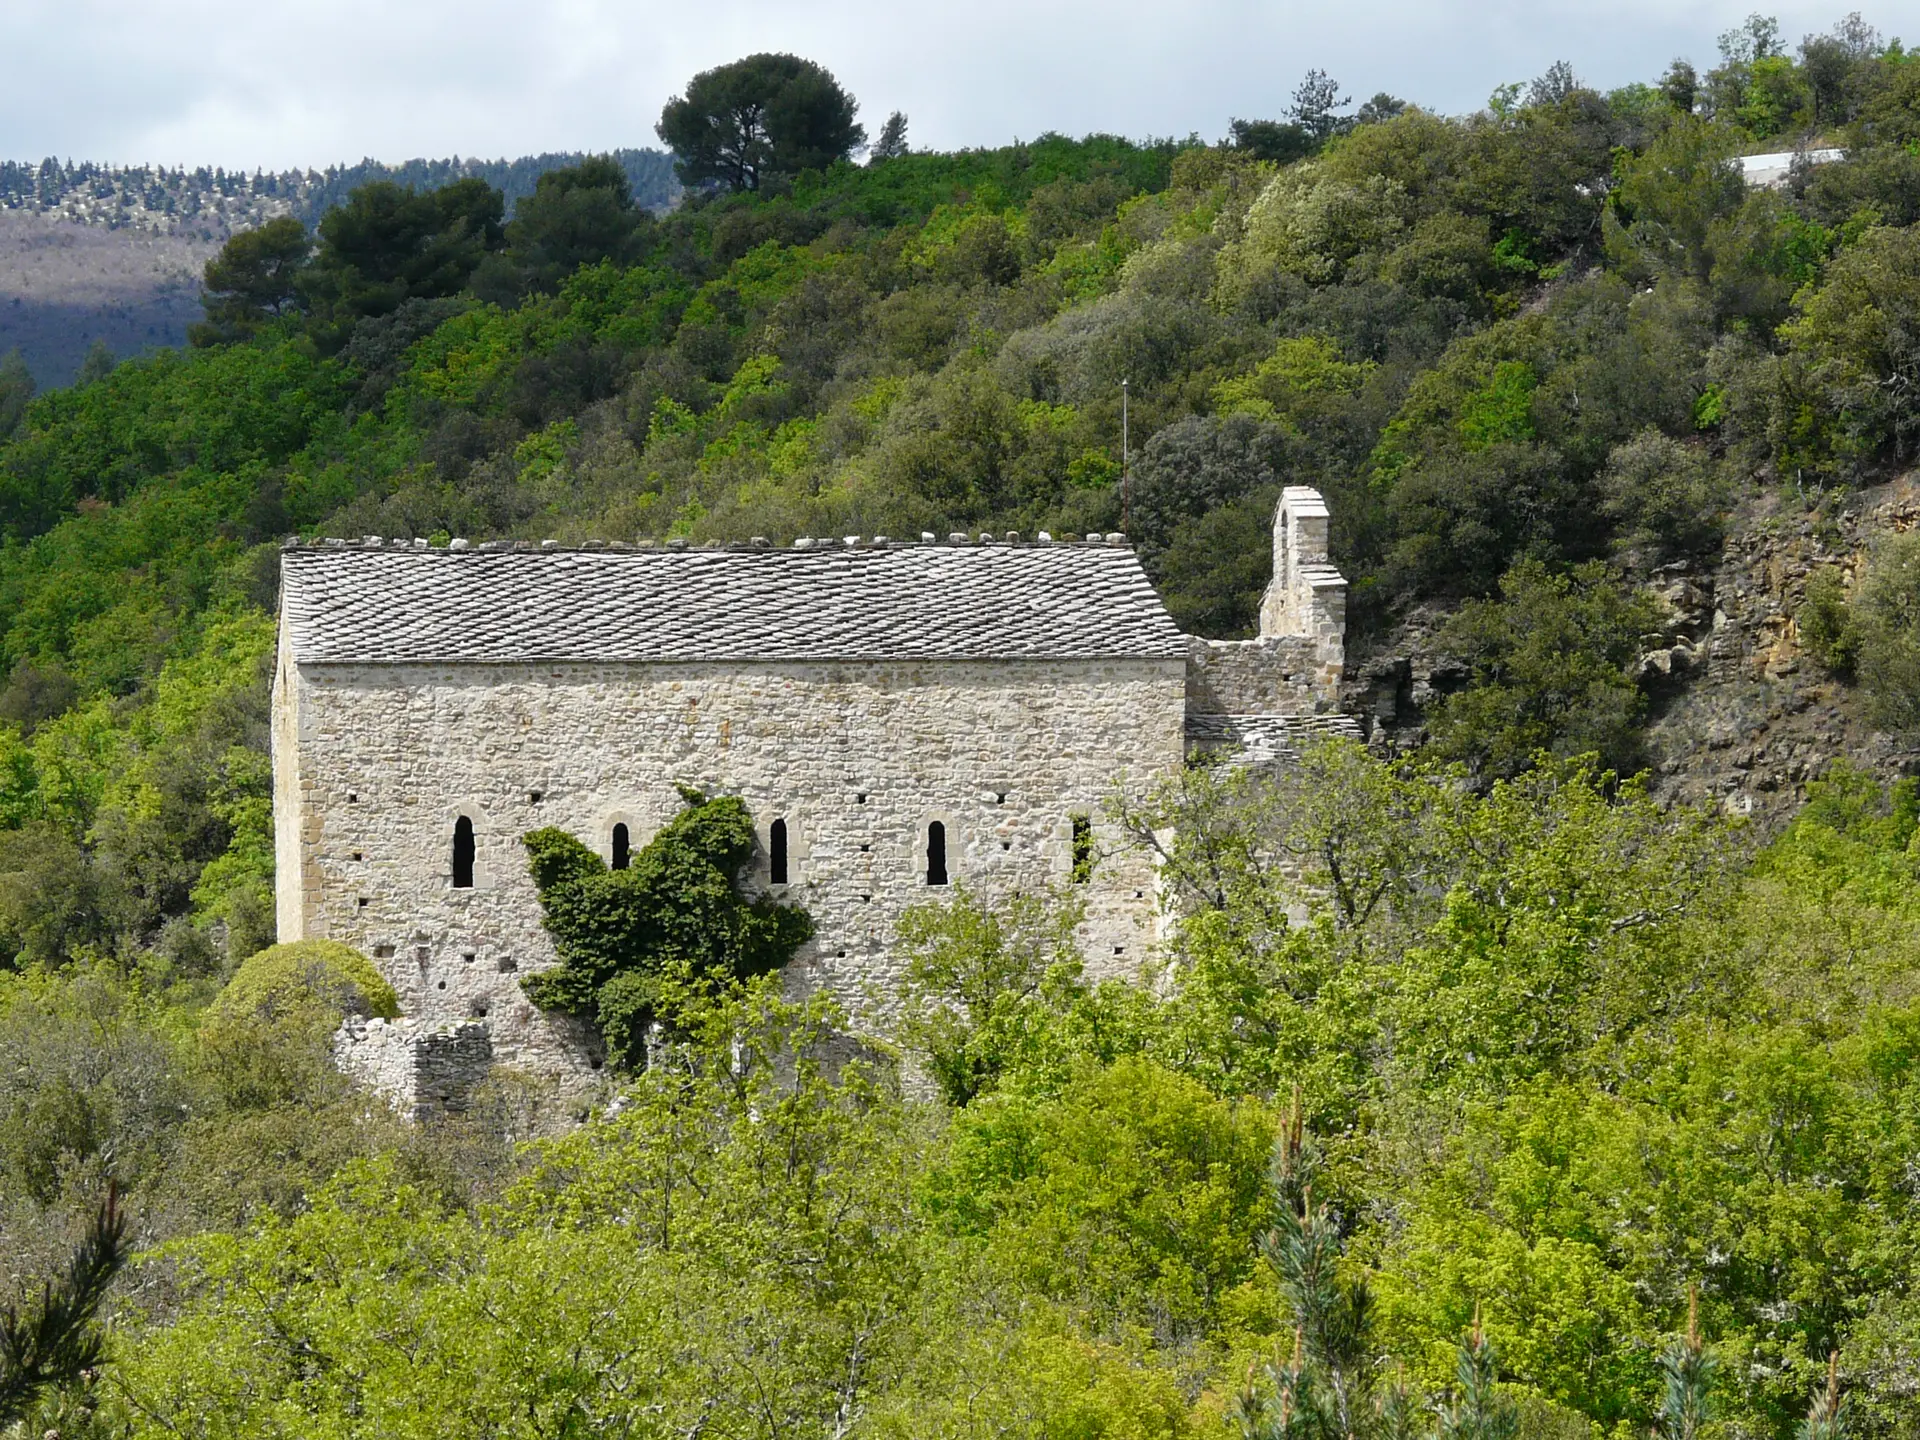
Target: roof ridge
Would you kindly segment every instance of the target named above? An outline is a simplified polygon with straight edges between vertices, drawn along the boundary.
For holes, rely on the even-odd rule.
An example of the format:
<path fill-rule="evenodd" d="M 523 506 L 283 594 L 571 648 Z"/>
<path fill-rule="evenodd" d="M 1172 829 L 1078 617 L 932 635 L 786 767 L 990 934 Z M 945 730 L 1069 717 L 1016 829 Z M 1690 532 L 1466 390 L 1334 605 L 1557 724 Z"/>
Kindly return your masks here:
<path fill-rule="evenodd" d="M 696 546 L 685 540 L 583 541 L 566 544 L 554 540 L 491 539 L 476 543 L 459 536 L 438 547 L 421 538 L 285 536 L 280 547 L 284 552 L 331 553 L 350 551 L 429 555 L 468 554 L 623 554 L 857 552 L 876 550 L 1049 549 L 1133 549 L 1122 532 L 1053 535 L 1042 530 L 1029 541 L 1018 532 L 969 534 L 953 531 L 943 540 L 926 531 L 916 540 L 884 536 L 798 537 L 788 545 L 776 545 L 763 536 L 743 541 L 713 541 Z"/>

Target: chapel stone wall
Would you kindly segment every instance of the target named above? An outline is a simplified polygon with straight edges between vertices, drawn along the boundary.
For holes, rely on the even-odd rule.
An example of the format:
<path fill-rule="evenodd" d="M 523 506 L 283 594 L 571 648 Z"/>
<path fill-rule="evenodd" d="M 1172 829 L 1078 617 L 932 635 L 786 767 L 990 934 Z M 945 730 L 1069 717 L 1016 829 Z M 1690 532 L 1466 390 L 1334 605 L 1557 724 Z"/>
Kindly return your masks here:
<path fill-rule="evenodd" d="M 990 898 L 1072 881 L 1074 817 L 1085 817 L 1100 856 L 1086 890 L 1082 944 L 1092 974 L 1135 975 L 1157 930 L 1153 864 L 1112 830 L 1102 806 L 1118 784 L 1141 792 L 1182 763 L 1188 668 L 1180 659 L 745 664 L 310 666 L 287 670 L 276 689 L 275 746 L 296 746 L 301 762 L 276 798 L 277 821 L 300 850 L 300 864 L 282 869 L 281 940 L 325 936 L 362 948 L 394 984 L 407 1020 L 429 1034 L 483 1022 L 493 1059 L 563 1077 L 586 1078 L 600 1062 L 584 1026 L 537 1011 L 519 988 L 523 975 L 554 963 L 520 836 L 548 824 L 564 828 L 610 858 L 615 825 L 625 825 L 636 850 L 680 809 L 679 784 L 745 799 L 762 836 L 752 883 L 807 907 L 818 930 L 787 975 L 797 993 L 826 987 L 853 1009 L 859 1029 L 883 1029 L 902 978 L 893 927 L 906 907 L 952 896 L 926 881 L 927 827 L 944 825 L 950 878 Z M 452 832 L 460 816 L 474 822 L 474 886 L 453 887 Z M 766 840 L 775 818 L 787 822 L 789 884 L 771 887 Z"/>

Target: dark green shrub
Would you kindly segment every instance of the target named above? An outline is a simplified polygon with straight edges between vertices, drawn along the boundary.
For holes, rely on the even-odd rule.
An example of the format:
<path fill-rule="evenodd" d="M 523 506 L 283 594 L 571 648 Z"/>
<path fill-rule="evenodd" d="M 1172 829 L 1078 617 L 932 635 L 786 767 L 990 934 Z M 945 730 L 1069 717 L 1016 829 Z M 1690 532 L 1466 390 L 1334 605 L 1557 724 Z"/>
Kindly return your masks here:
<path fill-rule="evenodd" d="M 1604 511 L 1619 523 L 1621 544 L 1645 549 L 1664 559 L 1707 553 L 1719 548 L 1729 493 L 1720 472 L 1701 448 L 1681 443 L 1650 427 L 1613 450 L 1599 481 Z"/>
<path fill-rule="evenodd" d="M 1659 615 L 1651 599 L 1623 588 L 1600 562 L 1589 562 L 1557 575 L 1538 561 L 1525 560 L 1502 578 L 1500 598 L 1468 601 L 1446 626 L 1441 643 L 1468 661 L 1474 675 L 1468 689 L 1444 701 L 1433 721 L 1434 744 L 1442 754 L 1466 761 L 1477 775 L 1511 776 L 1527 768 L 1540 751 L 1568 757 L 1594 752 L 1609 769 L 1631 774 L 1639 762 L 1638 722 L 1645 700 L 1628 668 L 1639 652 L 1642 635 L 1658 626 Z"/>
<path fill-rule="evenodd" d="M 1852 608 L 1858 629 L 1857 668 L 1875 720 L 1895 731 L 1920 732 L 1920 533 L 1908 532 L 1887 537 L 1872 553 Z"/>
<path fill-rule="evenodd" d="M 1803 648 L 1825 668 L 1839 675 L 1852 676 L 1858 659 L 1859 631 L 1853 615 L 1844 574 L 1839 566 L 1825 566 L 1811 573 L 1806 581 L 1804 602 L 1794 616 Z"/>
<path fill-rule="evenodd" d="M 198 1030 L 200 1063 L 228 1110 L 256 1110 L 291 1104 L 311 1105 L 332 1095 L 339 1081 L 331 1063 L 331 1038 L 347 1014 L 394 1019 L 400 1014 L 396 994 L 366 956 L 337 941 L 311 940 L 271 946 L 244 961 L 205 1015 Z"/>

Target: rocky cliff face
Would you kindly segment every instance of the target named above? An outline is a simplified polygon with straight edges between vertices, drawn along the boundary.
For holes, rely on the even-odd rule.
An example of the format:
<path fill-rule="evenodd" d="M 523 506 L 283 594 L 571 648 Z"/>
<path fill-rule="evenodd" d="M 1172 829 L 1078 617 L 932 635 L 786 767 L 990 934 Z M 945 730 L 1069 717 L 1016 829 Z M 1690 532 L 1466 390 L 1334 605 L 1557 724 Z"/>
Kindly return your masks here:
<path fill-rule="evenodd" d="M 1805 798 L 1806 784 L 1840 756 L 1882 775 L 1920 774 L 1920 745 L 1873 726 L 1858 688 L 1832 675 L 1802 647 L 1797 621 L 1810 573 L 1837 564 L 1852 576 L 1878 536 L 1920 525 L 1920 471 L 1881 487 L 1847 496 L 1814 515 L 1772 494 L 1756 500 L 1735 516 L 1717 564 L 1663 566 L 1641 578 L 1668 606 L 1669 625 L 1649 640 L 1638 669 L 1650 699 L 1648 745 L 1655 795 L 1675 803 L 1712 803 L 1771 827 L 1789 816 Z M 1343 698 L 1378 748 L 1403 748 L 1422 739 L 1427 706 L 1466 682 L 1466 667 L 1433 644 L 1444 612 L 1423 607 L 1371 656 L 1354 658 Z"/>

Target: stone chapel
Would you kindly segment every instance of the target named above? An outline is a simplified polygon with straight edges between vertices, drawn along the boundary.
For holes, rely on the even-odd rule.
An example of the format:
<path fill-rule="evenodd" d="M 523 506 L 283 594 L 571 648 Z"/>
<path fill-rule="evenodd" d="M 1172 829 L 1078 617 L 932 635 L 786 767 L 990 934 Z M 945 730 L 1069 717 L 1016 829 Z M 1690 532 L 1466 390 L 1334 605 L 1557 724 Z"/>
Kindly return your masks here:
<path fill-rule="evenodd" d="M 1091 974 L 1134 975 L 1156 938 L 1160 912 L 1152 861 L 1108 832 L 1103 805 L 1116 788 L 1139 795 L 1176 770 L 1193 749 L 1235 748 L 1255 759 L 1280 760 L 1305 731 L 1347 728 L 1335 708 L 1344 659 L 1345 580 L 1327 561 L 1327 508 L 1315 490 L 1286 489 L 1274 518 L 1274 567 L 1256 640 L 1224 643 L 1181 634 L 1122 537 L 948 535 L 698 547 L 348 540 L 290 543 L 284 553 L 272 727 L 279 939 L 335 938 L 371 955 L 401 997 L 402 1021 L 349 1021 L 336 1046 L 342 1063 L 420 1115 L 448 1103 L 493 1061 L 580 1083 L 601 1064 L 593 1039 L 575 1021 L 536 1010 L 518 981 L 554 961 L 520 837 L 549 824 L 571 831 L 618 868 L 680 809 L 679 785 L 745 799 L 760 836 L 750 883 L 807 907 L 817 931 L 788 970 L 790 991 L 824 987 L 879 1025 L 894 991 L 893 926 L 903 910 L 965 885 L 984 896 L 1081 882 L 1087 911 L 1081 937 Z"/>

